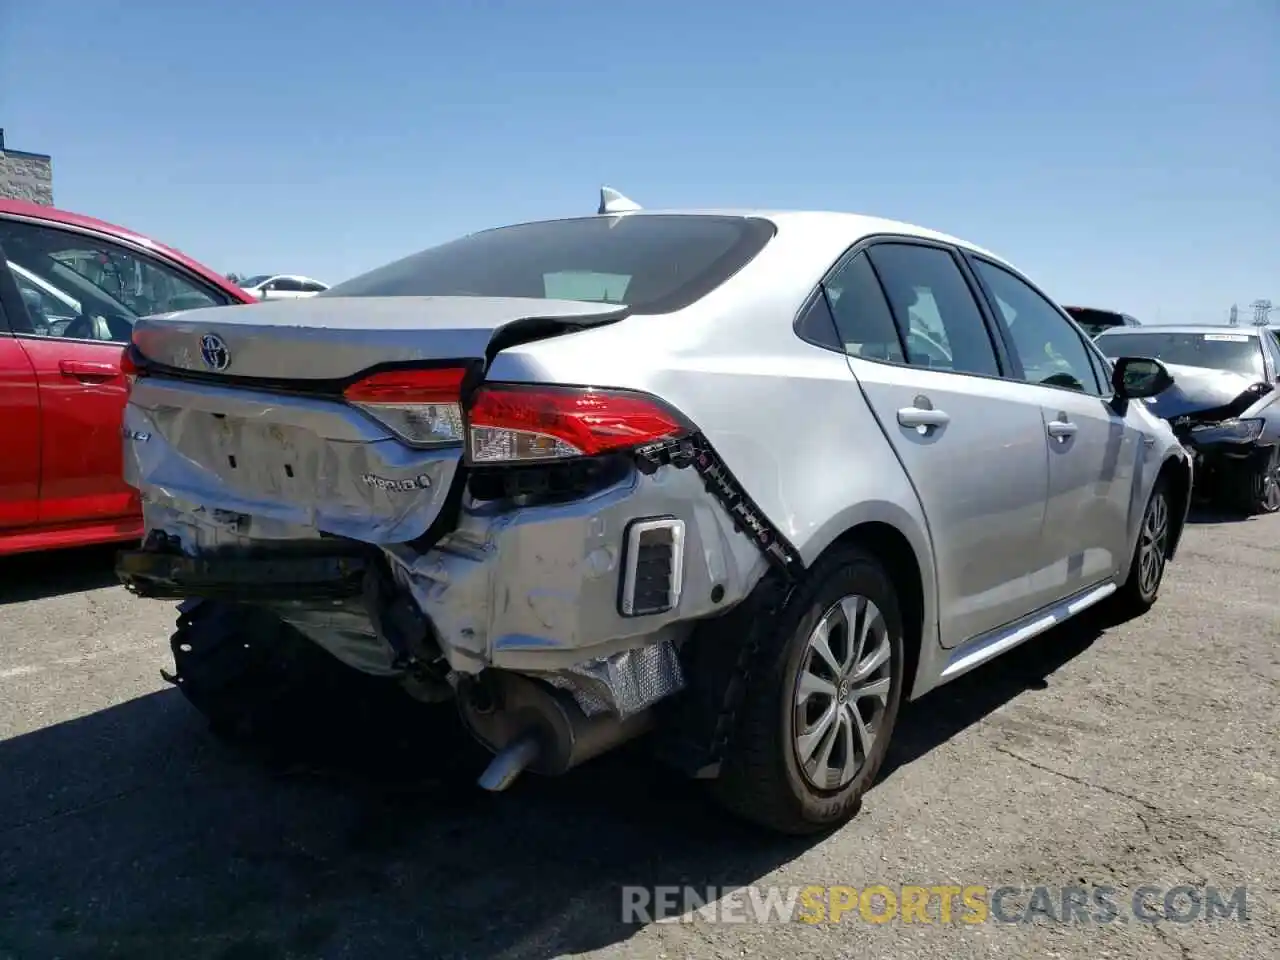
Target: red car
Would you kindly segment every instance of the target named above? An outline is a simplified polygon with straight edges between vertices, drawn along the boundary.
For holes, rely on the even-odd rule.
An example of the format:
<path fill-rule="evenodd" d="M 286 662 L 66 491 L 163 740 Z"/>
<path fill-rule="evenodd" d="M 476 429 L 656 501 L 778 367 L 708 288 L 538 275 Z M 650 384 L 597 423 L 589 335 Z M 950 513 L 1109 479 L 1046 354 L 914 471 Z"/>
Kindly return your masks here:
<path fill-rule="evenodd" d="M 119 363 L 136 317 L 195 307 L 258 302 L 234 284 L 181 253 L 128 230 L 95 219 L 20 201 L 0 199 L 0 554 L 138 539 L 143 529 L 137 493 L 123 482 L 120 426 L 126 390 Z"/>

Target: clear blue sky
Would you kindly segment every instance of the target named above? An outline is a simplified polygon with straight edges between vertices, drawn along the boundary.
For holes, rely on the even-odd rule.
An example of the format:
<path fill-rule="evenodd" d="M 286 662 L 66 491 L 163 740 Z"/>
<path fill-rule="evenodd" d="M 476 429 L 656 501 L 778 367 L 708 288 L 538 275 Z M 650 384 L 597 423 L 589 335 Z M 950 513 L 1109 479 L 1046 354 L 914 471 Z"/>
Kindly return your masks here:
<path fill-rule="evenodd" d="M 853 210 L 909 220 L 962 236 L 1011 258 L 1063 302 L 1115 306 L 1149 320 L 1222 319 L 1231 302 L 1280 297 L 1280 0 L 892 0 L 888 2 L 669 0 L 408 0 L 228 2 L 113 0 L 47 3 L 0 0 L 0 119 L 10 146 L 54 155 L 56 204 L 128 225 L 181 248 L 221 271 L 306 273 L 331 282 L 464 232 L 509 221 L 594 211 L 601 182 L 617 187 L 646 206 L 752 206 Z"/>

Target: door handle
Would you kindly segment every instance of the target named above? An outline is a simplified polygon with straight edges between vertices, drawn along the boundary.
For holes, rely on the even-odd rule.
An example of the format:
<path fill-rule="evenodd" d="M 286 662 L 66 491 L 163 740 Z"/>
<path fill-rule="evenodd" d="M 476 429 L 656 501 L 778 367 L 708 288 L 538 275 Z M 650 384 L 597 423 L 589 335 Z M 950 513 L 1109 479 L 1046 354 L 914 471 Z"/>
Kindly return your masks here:
<path fill-rule="evenodd" d="M 98 382 L 112 379 L 120 375 L 119 369 L 114 364 L 71 360 L 60 360 L 59 365 L 60 372 L 63 376 L 84 381 Z"/>
<path fill-rule="evenodd" d="M 923 408 L 913 406 L 899 409 L 897 413 L 898 422 L 905 427 L 942 427 L 951 421 L 949 415 L 942 410 Z"/>
<path fill-rule="evenodd" d="M 1070 421 L 1060 420 L 1052 421 L 1047 424 L 1047 431 L 1050 436 L 1062 441 L 1064 441 L 1078 432 L 1078 426 Z"/>

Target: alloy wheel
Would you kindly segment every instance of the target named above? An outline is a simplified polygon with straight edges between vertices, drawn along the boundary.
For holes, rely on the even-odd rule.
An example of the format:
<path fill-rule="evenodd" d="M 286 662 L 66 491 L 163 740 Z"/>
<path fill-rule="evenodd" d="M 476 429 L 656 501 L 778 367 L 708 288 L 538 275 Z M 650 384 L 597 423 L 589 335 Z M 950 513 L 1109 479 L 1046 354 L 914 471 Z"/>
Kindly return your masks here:
<path fill-rule="evenodd" d="M 827 609 L 808 638 L 796 680 L 793 701 L 793 745 L 800 770 L 811 785 L 822 790 L 840 790 L 855 778 L 870 755 L 886 709 L 891 688 L 893 664 L 887 622 L 878 607 L 866 597 L 849 594 Z"/>
<path fill-rule="evenodd" d="M 1139 549 L 1139 586 L 1144 596 L 1152 596 L 1158 588 L 1164 570 L 1169 529 L 1168 503 L 1164 493 L 1158 491 L 1152 498 L 1143 521 Z"/>
<path fill-rule="evenodd" d="M 1269 513 L 1280 510 L 1280 447 L 1273 449 L 1261 479 L 1261 486 L 1259 499 L 1265 511 Z"/>

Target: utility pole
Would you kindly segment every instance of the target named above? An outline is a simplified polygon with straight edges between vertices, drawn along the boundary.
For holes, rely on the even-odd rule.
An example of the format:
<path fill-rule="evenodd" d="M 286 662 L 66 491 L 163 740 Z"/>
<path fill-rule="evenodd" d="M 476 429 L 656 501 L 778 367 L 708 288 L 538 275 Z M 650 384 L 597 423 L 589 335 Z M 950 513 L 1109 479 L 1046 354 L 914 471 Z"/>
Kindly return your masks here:
<path fill-rule="evenodd" d="M 1266 299 L 1259 299 L 1250 304 L 1254 311 L 1254 324 L 1257 326 L 1266 326 L 1268 323 L 1268 318 L 1272 308 L 1272 302 Z"/>

